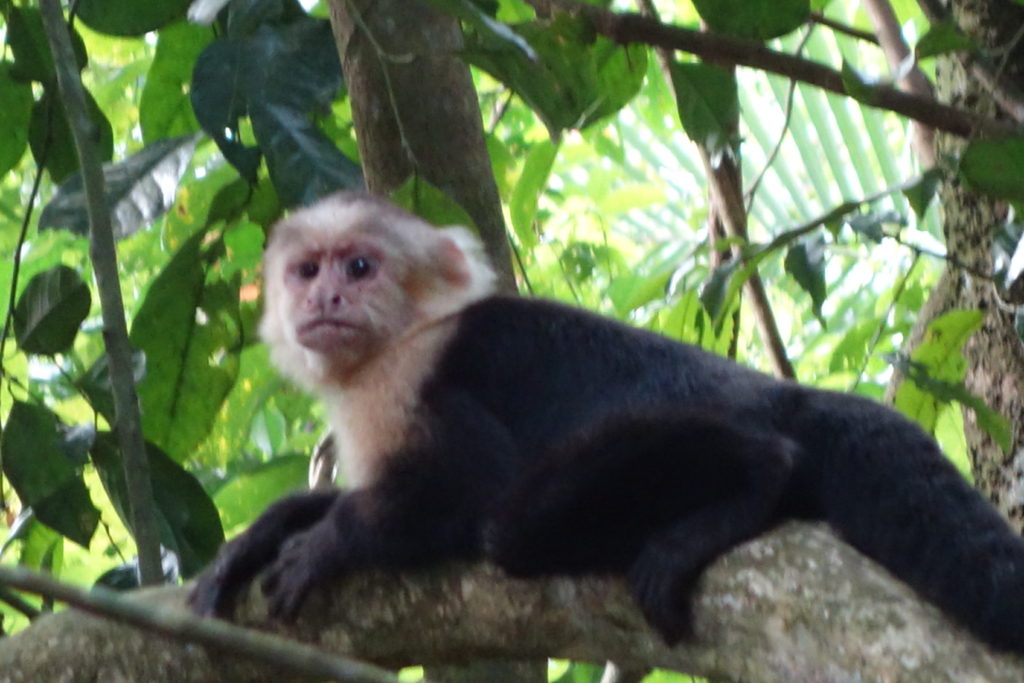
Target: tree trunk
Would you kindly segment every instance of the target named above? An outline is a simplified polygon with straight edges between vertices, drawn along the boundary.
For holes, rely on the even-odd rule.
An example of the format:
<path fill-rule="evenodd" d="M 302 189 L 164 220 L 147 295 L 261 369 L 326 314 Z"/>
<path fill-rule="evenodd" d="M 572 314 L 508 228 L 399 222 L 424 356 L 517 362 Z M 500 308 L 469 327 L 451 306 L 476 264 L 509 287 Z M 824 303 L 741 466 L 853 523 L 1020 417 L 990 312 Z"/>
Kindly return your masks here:
<path fill-rule="evenodd" d="M 500 200 L 485 142 L 478 100 L 469 67 L 456 56 L 463 37 L 458 21 L 418 0 L 330 0 L 330 12 L 351 102 L 363 170 L 371 192 L 386 195 L 413 177 L 427 180 L 460 204 L 473 219 L 499 277 L 499 285 L 507 291 L 516 291 Z M 524 662 L 482 662 L 427 671 L 432 680 L 456 683 L 485 680 L 501 683 L 546 680 L 546 659 Z"/>
<path fill-rule="evenodd" d="M 987 312 L 982 329 L 973 335 L 965 350 L 968 367 L 966 382 L 968 388 L 1011 422 L 1013 438 L 1010 453 L 1006 454 L 978 424 L 972 411 L 965 411 L 965 430 L 976 484 L 996 505 L 1019 531 L 1024 525 L 1024 432 L 1024 403 L 1021 398 L 1020 387 L 1024 372 L 1024 350 L 1014 325 L 1014 314 L 1001 305 L 990 282 L 973 277 L 956 265 L 949 265 L 934 295 L 936 303 L 928 308 L 936 314 L 952 308 L 978 309 Z M 1007 203 L 980 196 L 955 182 L 945 185 L 942 195 L 948 250 L 957 260 L 982 272 L 992 272 L 992 231 L 1006 219 Z M 1003 52 L 1024 24 L 1024 8 L 1004 0 L 953 0 L 952 5 L 956 21 L 982 49 L 1006 58 L 1004 76 L 1019 83 L 1024 73 L 1024 50 L 1019 43 L 1008 53 Z M 955 57 L 940 61 L 937 76 L 939 96 L 950 103 L 988 115 L 995 115 L 996 108 L 990 95 Z M 939 153 L 960 152 L 963 142 L 946 135 L 939 138 Z"/>
<path fill-rule="evenodd" d="M 351 101 L 362 166 L 371 192 L 386 195 L 414 176 L 427 180 L 460 204 L 474 220 L 505 290 L 514 291 L 515 287 L 500 200 L 486 148 L 479 105 L 469 68 L 456 56 L 463 37 L 458 22 L 450 16 L 437 12 L 421 0 L 330 0 L 331 17 Z"/>

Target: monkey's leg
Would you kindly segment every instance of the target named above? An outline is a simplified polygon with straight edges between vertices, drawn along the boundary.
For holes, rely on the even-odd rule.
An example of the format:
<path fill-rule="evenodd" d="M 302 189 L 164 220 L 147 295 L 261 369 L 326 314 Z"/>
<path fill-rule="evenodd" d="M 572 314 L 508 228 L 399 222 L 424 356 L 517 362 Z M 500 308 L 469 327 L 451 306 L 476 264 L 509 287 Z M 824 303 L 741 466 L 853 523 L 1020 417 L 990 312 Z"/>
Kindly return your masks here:
<path fill-rule="evenodd" d="M 488 536 L 488 554 L 510 572 L 521 575 L 610 571 L 627 574 L 640 608 L 668 641 L 685 634 L 689 623 L 689 602 L 696 578 L 707 563 L 729 548 L 772 526 L 777 521 L 779 500 L 790 476 L 794 445 L 782 436 L 741 429 L 723 420 L 701 414 L 677 413 L 625 420 L 608 425 L 552 455 L 522 479 L 500 503 Z"/>
<path fill-rule="evenodd" d="M 288 537 L 309 527 L 322 518 L 330 506 L 342 494 L 337 489 L 296 495 L 280 500 L 267 509 L 245 533 L 226 544 L 221 549 L 213 564 L 199 577 L 189 596 L 189 602 L 193 610 L 200 614 L 224 616 L 230 611 L 239 592 L 261 571 L 277 557 L 282 545 Z"/>

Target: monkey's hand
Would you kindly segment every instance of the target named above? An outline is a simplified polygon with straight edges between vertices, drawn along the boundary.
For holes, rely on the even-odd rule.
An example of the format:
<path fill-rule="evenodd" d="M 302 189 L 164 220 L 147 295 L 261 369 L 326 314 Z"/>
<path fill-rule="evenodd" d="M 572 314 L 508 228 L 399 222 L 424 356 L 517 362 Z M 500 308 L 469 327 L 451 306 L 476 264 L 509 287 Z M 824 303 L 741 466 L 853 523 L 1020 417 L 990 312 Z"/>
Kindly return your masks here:
<path fill-rule="evenodd" d="M 310 590 L 316 585 L 340 575 L 349 565 L 350 553 L 346 551 L 347 545 L 332 518 L 328 516 L 304 532 L 293 535 L 285 542 L 276 559 L 263 577 L 262 589 L 268 601 L 268 612 L 272 618 L 287 620 L 294 619 Z"/>
<path fill-rule="evenodd" d="M 334 490 L 297 495 L 284 499 L 269 507 L 249 530 L 223 547 L 211 566 L 199 577 L 189 596 L 189 605 L 197 614 L 223 617 L 229 614 L 239 593 L 255 576 L 278 557 L 281 547 L 290 536 L 311 526 L 323 517 L 340 492 Z"/>

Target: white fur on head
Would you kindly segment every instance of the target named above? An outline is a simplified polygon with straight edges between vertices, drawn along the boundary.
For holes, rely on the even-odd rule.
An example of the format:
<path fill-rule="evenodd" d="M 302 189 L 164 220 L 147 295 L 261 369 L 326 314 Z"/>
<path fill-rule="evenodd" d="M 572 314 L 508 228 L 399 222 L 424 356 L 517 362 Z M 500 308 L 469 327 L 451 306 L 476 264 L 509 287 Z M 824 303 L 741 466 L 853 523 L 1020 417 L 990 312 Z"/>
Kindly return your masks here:
<path fill-rule="evenodd" d="M 476 235 L 467 228 L 459 226 L 437 228 L 398 207 L 365 193 L 343 192 L 328 196 L 311 206 L 294 212 L 275 226 L 267 248 L 264 263 L 264 311 L 259 332 L 270 349 L 272 361 L 282 373 L 308 390 L 323 392 L 328 384 L 329 360 L 299 344 L 292 324 L 292 303 L 283 282 L 287 263 L 296 252 L 336 248 L 338 241 L 355 234 L 380 244 L 385 254 L 387 274 L 403 284 L 422 270 L 432 276 L 416 288 L 415 308 L 418 322 L 427 323 L 455 313 L 494 292 L 496 276 Z M 454 267 L 455 272 L 443 272 L 442 262 Z"/>

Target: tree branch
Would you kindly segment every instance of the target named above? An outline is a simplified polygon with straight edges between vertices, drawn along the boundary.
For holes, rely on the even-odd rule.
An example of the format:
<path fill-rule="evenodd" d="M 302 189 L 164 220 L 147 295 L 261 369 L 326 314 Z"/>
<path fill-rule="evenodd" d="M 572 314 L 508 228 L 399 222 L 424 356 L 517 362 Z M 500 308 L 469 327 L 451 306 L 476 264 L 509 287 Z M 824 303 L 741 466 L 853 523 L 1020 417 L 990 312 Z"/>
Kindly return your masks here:
<path fill-rule="evenodd" d="M 610 578 L 514 580 L 487 566 L 445 566 L 413 573 L 364 572 L 316 592 L 294 625 L 269 624 L 259 591 L 252 590 L 236 616 L 238 623 L 279 631 L 329 651 L 345 653 L 384 666 L 465 662 L 484 659 L 553 656 L 600 662 L 611 659 L 628 669 L 655 666 L 718 679 L 754 681 L 807 680 L 893 680 L 936 683 L 970 680 L 1024 681 L 1024 664 L 1013 656 L 993 654 L 863 557 L 834 538 L 824 527 L 794 523 L 734 550 L 715 562 L 705 575 L 695 607 L 695 638 L 670 649 L 645 625 L 622 582 Z M 72 609 L 40 620 L 24 632 L 0 641 L 0 671 L 5 682 L 60 680 L 70 683 L 101 680 L 190 681 L 281 681 L 280 674 L 226 655 L 222 650 L 183 645 L 175 639 L 147 634 Z M 170 588 L 139 593 L 139 601 L 155 607 L 181 605 L 186 589 Z"/>
<path fill-rule="evenodd" d="M 548 16 L 556 10 L 586 16 L 596 32 L 620 44 L 638 43 L 692 53 L 706 60 L 729 62 L 777 74 L 839 94 L 849 96 L 840 72 L 821 64 L 773 50 L 758 42 L 665 24 L 633 13 L 618 13 L 572 0 L 526 0 L 541 16 Z M 890 86 L 872 86 L 872 99 L 866 105 L 895 112 L 938 129 L 963 137 L 978 133 L 994 136 L 1008 136 L 1020 131 L 1016 125 L 981 116 L 926 98 L 902 92 Z"/>
<path fill-rule="evenodd" d="M 129 501 L 131 528 L 138 552 L 140 579 L 143 584 L 157 584 L 163 581 L 158 533 L 156 525 L 150 470 L 143 440 L 138 398 L 132 373 L 131 352 L 120 285 L 113 232 L 105 198 L 105 185 L 102 166 L 95 142 L 95 127 L 89 115 L 84 88 L 78 72 L 67 26 L 58 0 L 40 0 L 40 9 L 45 30 L 52 53 L 61 97 L 78 154 L 89 219 L 90 255 L 98 288 L 103 324 L 103 333 L 116 418 L 115 428 L 122 458 Z"/>

